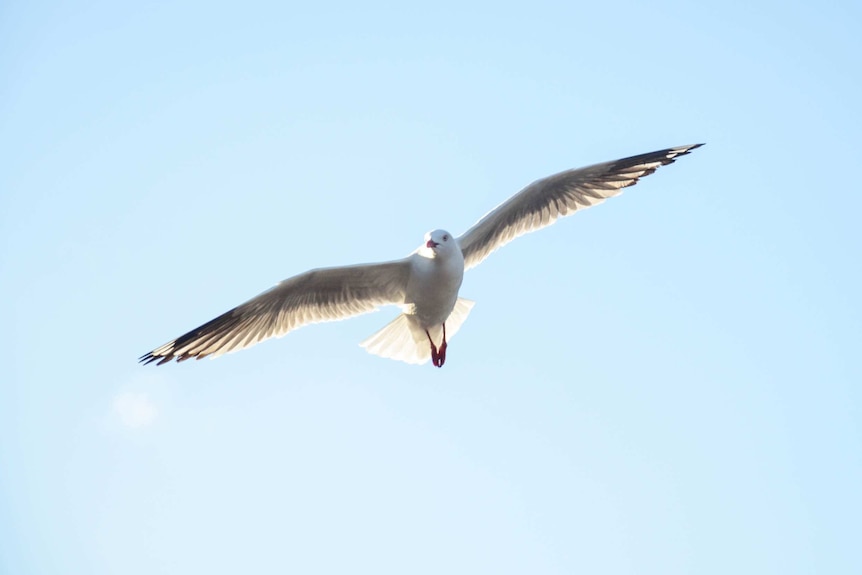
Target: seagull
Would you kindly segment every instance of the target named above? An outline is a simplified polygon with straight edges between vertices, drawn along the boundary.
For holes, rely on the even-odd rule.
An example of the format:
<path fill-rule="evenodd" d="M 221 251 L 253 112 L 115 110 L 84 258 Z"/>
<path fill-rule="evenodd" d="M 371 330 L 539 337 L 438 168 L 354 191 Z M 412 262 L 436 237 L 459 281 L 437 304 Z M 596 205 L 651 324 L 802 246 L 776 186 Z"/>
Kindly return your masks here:
<path fill-rule="evenodd" d="M 385 305 L 400 306 L 402 313 L 386 326 L 359 344 L 372 354 L 413 364 L 423 364 L 430 360 L 438 368 L 445 364 L 448 342 L 463 324 L 475 302 L 459 297 L 464 271 L 476 266 L 499 248 L 520 236 L 550 225 L 558 219 L 618 195 L 661 166 L 670 164 L 704 144 L 697 144 L 670 148 L 562 172 L 533 182 L 489 212 L 458 238 L 441 228 L 427 233 L 420 247 L 405 258 L 388 262 L 314 269 L 287 279 L 250 300 L 140 357 L 139 362 L 146 364 L 213 357 L 247 348 L 267 339 L 279 337 L 307 324 L 339 320 L 373 311 Z"/>

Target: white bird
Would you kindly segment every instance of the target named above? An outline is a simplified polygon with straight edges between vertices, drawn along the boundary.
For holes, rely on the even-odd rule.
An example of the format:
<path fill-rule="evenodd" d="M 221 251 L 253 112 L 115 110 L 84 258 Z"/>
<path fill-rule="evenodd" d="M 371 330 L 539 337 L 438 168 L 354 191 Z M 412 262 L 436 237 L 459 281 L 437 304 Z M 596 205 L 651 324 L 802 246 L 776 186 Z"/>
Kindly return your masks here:
<path fill-rule="evenodd" d="M 623 188 L 636 184 L 641 178 L 704 144 L 671 148 L 559 173 L 532 183 L 488 213 L 457 239 L 445 230 L 435 230 L 425 234 L 424 243 L 406 258 L 389 262 L 317 269 L 289 278 L 267 291 L 193 330 L 140 357 L 140 363 L 183 361 L 190 358 L 213 357 L 246 348 L 272 337 L 280 337 L 297 328 L 311 323 L 338 320 L 369 312 L 388 304 L 400 306 L 403 312 L 392 322 L 360 344 L 370 353 L 415 364 L 425 363 L 430 358 L 435 366 L 442 367 L 446 359 L 447 342 L 462 325 L 475 302 L 458 297 L 464 271 L 476 266 L 497 249 L 519 236 L 550 225 L 556 220 L 620 194 Z"/>

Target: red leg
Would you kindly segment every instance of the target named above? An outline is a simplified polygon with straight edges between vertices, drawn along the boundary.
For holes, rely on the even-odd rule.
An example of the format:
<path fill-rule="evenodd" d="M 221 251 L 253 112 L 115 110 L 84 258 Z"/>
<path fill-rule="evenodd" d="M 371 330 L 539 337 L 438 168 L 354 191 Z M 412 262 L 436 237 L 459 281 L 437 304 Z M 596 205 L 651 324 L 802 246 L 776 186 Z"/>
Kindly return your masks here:
<path fill-rule="evenodd" d="M 427 329 L 425 331 L 427 337 L 428 337 L 431 348 L 432 363 L 437 367 L 441 367 L 443 365 L 440 361 L 440 356 L 438 350 L 433 341 Z"/>
<path fill-rule="evenodd" d="M 446 358 L 447 341 L 446 340 L 446 328 L 445 321 L 442 325 L 443 333 L 443 339 L 439 351 L 438 355 L 439 361 L 438 367 L 442 367 L 445 362 Z"/>

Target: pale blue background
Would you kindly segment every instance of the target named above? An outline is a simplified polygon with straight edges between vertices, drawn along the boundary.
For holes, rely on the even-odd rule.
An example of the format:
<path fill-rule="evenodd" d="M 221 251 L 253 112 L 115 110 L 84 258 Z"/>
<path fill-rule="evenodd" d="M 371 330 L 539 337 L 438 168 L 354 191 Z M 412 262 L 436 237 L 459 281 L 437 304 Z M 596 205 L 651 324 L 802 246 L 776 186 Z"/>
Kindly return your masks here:
<path fill-rule="evenodd" d="M 0 395 L 0 572 L 7 574 L 371 573 L 380 574 L 494 573 L 725 574 L 859 573 L 862 503 L 860 201 L 862 8 L 859 2 L 695 2 L 363 3 L 59 2 L 32 0 L 0 4 L 0 192 L 2 360 Z M 337 324 L 320 324 L 219 360 L 141 367 L 135 358 L 288 277 L 313 267 L 392 259 L 414 250 L 425 231 L 442 226 L 456 234 L 529 181 L 563 169 L 702 140 L 708 144 L 613 200 L 508 246 L 465 277 L 462 295 L 479 301 L 440 369 L 405 365 L 368 355 L 356 344 L 394 317 L 392 310 Z"/>

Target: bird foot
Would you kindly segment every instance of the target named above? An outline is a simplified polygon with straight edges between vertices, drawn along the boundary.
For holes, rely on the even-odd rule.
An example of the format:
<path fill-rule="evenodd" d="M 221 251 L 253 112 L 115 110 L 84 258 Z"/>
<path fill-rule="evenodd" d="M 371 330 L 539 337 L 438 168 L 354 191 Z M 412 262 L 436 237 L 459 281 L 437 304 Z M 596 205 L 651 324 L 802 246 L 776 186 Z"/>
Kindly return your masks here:
<path fill-rule="evenodd" d="M 432 364 L 439 368 L 445 364 L 447 344 L 446 339 L 445 322 L 443 325 L 443 340 L 439 349 L 435 345 L 427 329 L 425 332 L 428 338 L 431 348 Z"/>
<path fill-rule="evenodd" d="M 446 359 L 446 355 L 447 343 L 444 341 L 441 345 L 437 354 L 436 360 L 435 361 L 432 354 L 432 360 L 434 360 L 434 364 L 439 368 L 443 366 Z"/>
<path fill-rule="evenodd" d="M 431 348 L 432 364 L 439 368 L 442 367 L 445 362 L 446 354 L 446 343 L 444 342 L 439 349 L 431 342 Z"/>

